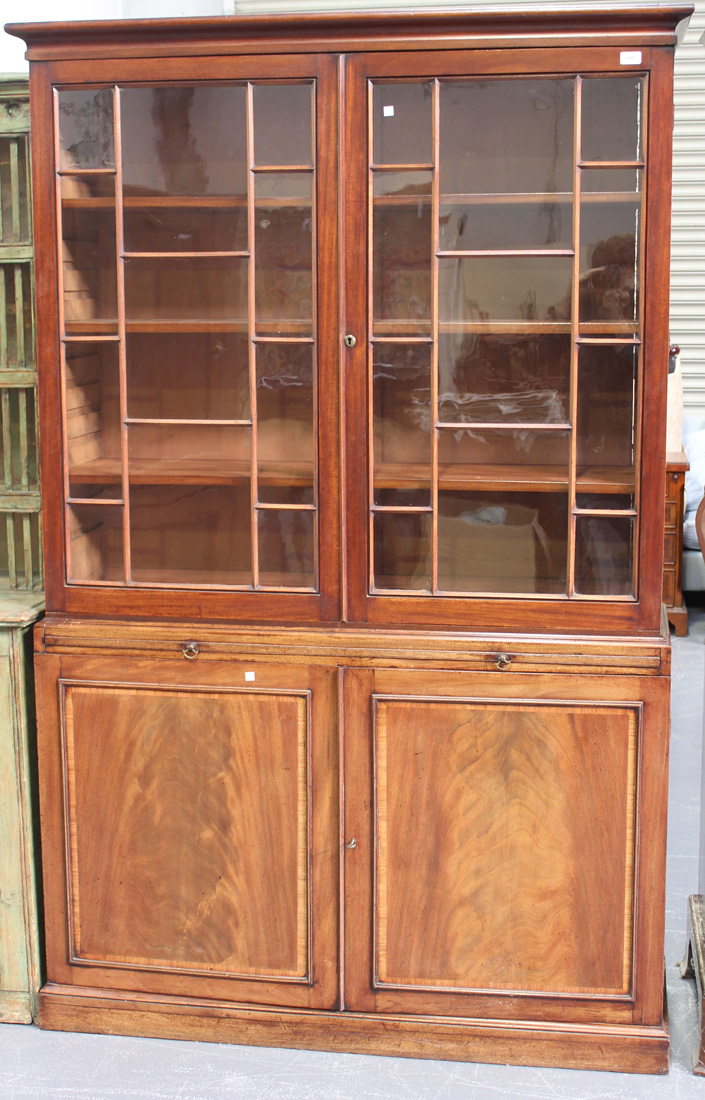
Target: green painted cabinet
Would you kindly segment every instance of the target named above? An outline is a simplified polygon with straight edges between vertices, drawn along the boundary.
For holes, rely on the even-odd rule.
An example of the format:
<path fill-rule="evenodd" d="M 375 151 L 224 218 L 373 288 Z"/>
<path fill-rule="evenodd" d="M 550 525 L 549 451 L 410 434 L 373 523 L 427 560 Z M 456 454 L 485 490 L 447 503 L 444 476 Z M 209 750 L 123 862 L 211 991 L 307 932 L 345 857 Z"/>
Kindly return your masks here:
<path fill-rule="evenodd" d="M 37 818 L 34 794 L 34 713 L 31 634 L 32 625 L 43 611 L 43 593 L 1 592 L 0 597 L 0 1022 L 32 1022 L 35 997 L 40 983 L 39 936 L 35 828 Z"/>

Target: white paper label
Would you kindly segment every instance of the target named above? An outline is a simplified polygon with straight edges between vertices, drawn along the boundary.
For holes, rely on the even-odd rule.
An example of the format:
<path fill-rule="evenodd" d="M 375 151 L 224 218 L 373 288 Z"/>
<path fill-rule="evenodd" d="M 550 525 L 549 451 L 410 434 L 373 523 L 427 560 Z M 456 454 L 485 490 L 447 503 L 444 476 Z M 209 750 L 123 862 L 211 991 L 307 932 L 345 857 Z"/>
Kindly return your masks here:
<path fill-rule="evenodd" d="M 395 112 L 394 105 L 383 105 L 383 117 L 393 117 Z"/>
<path fill-rule="evenodd" d="M 246 671 L 244 675 L 245 681 L 251 682 L 255 682 L 255 671 Z"/>
<path fill-rule="evenodd" d="M 642 62 L 642 55 L 641 51 L 622 51 L 620 54 L 620 65 L 640 65 Z"/>

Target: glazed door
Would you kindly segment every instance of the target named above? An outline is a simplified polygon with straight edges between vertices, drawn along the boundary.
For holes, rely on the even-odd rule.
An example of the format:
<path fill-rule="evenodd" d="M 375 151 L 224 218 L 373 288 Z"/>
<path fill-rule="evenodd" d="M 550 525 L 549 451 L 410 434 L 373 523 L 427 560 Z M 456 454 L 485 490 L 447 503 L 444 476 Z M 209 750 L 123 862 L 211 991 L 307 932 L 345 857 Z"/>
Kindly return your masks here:
<path fill-rule="evenodd" d="M 663 845 L 658 823 L 663 814 L 663 733 L 668 721 L 668 685 L 658 679 L 529 674 L 357 670 L 347 673 L 345 696 L 346 1007 L 352 1010 L 513 1019 L 656 1022 L 662 1009 L 663 970 L 653 923 L 663 921 Z"/>
<path fill-rule="evenodd" d="M 48 971 L 49 982 L 192 996 L 247 1003 L 331 1008 L 337 1000 L 337 792 L 335 671 L 224 662 L 45 656 L 38 659 Z"/>
<path fill-rule="evenodd" d="M 306 57 L 205 61 L 189 78 L 167 61 L 160 84 L 136 84 L 134 65 L 112 66 L 109 85 L 67 86 L 57 77 L 54 94 L 56 208 L 61 253 L 58 270 L 63 421 L 63 523 L 67 605 L 164 614 L 163 589 L 176 591 L 182 615 L 209 605 L 214 615 L 297 618 L 336 617 L 339 555 L 321 547 L 337 546 L 337 418 L 323 411 L 337 400 L 337 314 L 335 280 L 336 216 L 336 86 L 330 82 L 330 64 Z"/>
<path fill-rule="evenodd" d="M 605 49 L 576 55 L 570 51 L 499 51 L 489 59 L 482 53 L 358 57 L 348 64 L 349 113 L 370 119 L 365 146 L 350 123 L 346 148 L 356 167 L 346 175 L 348 226 L 348 328 L 359 340 L 346 354 L 350 382 L 348 463 L 357 473 L 350 480 L 350 604 L 353 618 L 370 621 L 444 623 L 488 629 L 525 623 L 532 629 L 622 629 L 646 613 L 652 630 L 659 627 L 660 589 L 650 582 L 660 546 L 648 534 L 650 522 L 660 526 L 661 504 L 643 473 L 664 454 L 641 457 L 642 428 L 662 402 L 667 336 L 661 315 L 644 319 L 646 176 L 656 196 L 661 151 L 657 124 L 647 132 L 648 106 L 657 104 L 662 59 L 658 51 L 627 54 Z M 367 278 L 360 278 L 361 244 L 365 242 Z M 654 438 L 662 438 L 662 424 L 654 420 Z M 654 209 L 653 229 L 658 235 L 660 211 Z M 649 354 L 659 363 L 649 376 Z"/>

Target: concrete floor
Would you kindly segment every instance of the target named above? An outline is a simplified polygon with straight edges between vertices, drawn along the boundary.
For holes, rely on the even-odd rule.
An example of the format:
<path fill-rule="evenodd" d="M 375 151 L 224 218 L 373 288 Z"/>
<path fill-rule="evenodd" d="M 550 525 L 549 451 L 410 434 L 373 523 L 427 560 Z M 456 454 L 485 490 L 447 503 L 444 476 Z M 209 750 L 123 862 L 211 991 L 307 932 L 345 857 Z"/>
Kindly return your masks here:
<path fill-rule="evenodd" d="M 674 641 L 673 707 L 666 935 L 667 986 L 672 1040 L 671 1073 L 664 1077 L 525 1068 L 268 1049 L 170 1041 L 41 1032 L 35 1027 L 0 1025 L 0 1100 L 227 1100 L 500 1100 L 505 1097 L 535 1100 L 685 1100 L 705 1096 L 705 1080 L 691 1075 L 691 1055 L 696 1042 L 697 1022 L 694 982 L 681 980 L 676 965 L 683 953 L 687 895 L 697 892 L 697 879 L 705 628 L 705 609 L 691 609 L 689 635 Z"/>

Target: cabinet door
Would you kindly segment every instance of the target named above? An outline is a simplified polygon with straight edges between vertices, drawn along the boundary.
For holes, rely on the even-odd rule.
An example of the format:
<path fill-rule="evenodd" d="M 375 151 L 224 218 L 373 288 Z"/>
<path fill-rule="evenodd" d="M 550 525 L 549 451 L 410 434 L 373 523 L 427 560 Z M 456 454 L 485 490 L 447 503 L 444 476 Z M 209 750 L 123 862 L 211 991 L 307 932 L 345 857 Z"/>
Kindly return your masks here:
<path fill-rule="evenodd" d="M 61 262 L 57 271 L 64 468 L 62 485 L 51 468 L 49 500 L 64 499 L 64 517 L 54 505 L 49 523 L 51 545 L 62 538 L 66 606 L 86 611 L 100 599 L 101 611 L 165 614 L 160 589 L 177 589 L 180 614 L 208 606 L 215 617 L 337 618 L 339 553 L 320 549 L 337 540 L 337 307 L 334 283 L 336 238 L 336 88 L 333 63 L 310 57 L 207 59 L 191 68 L 165 61 L 159 84 L 134 83 L 134 64 L 96 66 L 92 86 L 63 85 L 60 65 L 55 74 L 55 185 Z M 51 577 L 51 605 L 60 607 Z M 58 403 L 49 416 L 55 431 Z"/>
<path fill-rule="evenodd" d="M 331 1007 L 337 997 L 337 838 L 335 673 L 318 669 L 216 662 L 50 656 L 39 659 L 40 743 L 49 981 L 85 986 L 198 996 L 251 1003 Z"/>
<path fill-rule="evenodd" d="M 345 687 L 346 854 L 346 1004 L 350 1009 L 506 1018 L 656 1022 L 662 1008 L 663 826 L 668 687 L 657 678 L 415 672 L 349 672 Z"/>
<path fill-rule="evenodd" d="M 349 150 L 354 168 L 345 176 L 350 239 L 367 241 L 368 282 L 355 278 L 358 253 L 348 249 L 348 329 L 358 333 L 358 345 L 350 350 L 349 461 L 357 476 L 350 478 L 351 616 L 377 622 L 466 622 L 471 598 L 474 626 L 496 630 L 498 611 L 514 629 L 518 616 L 542 631 L 549 615 L 556 629 L 627 629 L 629 623 L 660 629 L 660 546 L 650 533 L 661 525 L 662 427 L 646 407 L 663 403 L 664 317 L 644 311 L 645 299 L 661 292 L 647 263 L 645 224 L 649 218 L 649 250 L 664 226 L 658 200 L 663 149 L 659 124 L 650 128 L 646 145 L 646 106 L 668 101 L 659 51 L 639 53 L 640 66 L 625 70 L 618 47 L 581 53 L 568 50 L 416 55 L 366 55 L 349 61 Z M 367 147 L 357 141 L 354 117 L 369 119 Z"/>

